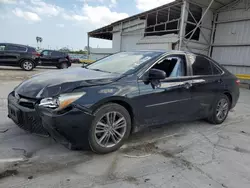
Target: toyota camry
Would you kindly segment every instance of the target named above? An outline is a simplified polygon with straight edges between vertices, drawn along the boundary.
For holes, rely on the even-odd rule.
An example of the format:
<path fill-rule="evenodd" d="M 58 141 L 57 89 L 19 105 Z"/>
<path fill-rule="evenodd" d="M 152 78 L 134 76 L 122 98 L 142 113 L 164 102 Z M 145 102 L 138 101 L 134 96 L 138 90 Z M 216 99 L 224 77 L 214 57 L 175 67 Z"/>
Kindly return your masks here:
<path fill-rule="evenodd" d="M 131 133 L 136 132 L 146 127 L 162 124 L 167 126 L 167 123 L 175 121 L 187 121 L 201 119 L 205 119 L 213 124 L 221 124 L 227 117 L 229 110 L 235 107 L 239 97 L 239 80 L 215 61 L 206 56 L 182 51 L 133 51 L 117 53 L 99 60 L 88 66 L 63 70 L 36 75 L 17 86 L 8 96 L 8 116 L 21 128 L 32 133 L 50 136 L 70 149 L 80 147 L 87 144 L 95 153 L 108 153 L 116 150 L 121 146 Z"/>

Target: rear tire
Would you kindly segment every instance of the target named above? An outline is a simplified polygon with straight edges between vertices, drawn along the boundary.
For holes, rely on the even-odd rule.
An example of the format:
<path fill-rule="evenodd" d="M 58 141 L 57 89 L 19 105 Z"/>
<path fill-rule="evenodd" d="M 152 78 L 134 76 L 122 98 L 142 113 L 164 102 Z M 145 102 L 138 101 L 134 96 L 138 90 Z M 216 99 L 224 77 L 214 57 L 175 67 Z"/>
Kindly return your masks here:
<path fill-rule="evenodd" d="M 30 60 L 23 60 L 21 63 L 21 68 L 26 71 L 31 71 L 35 68 L 35 64 Z"/>
<path fill-rule="evenodd" d="M 124 107 L 114 103 L 111 103 L 104 105 L 97 109 L 95 113 L 95 117 L 91 125 L 89 132 L 88 138 L 90 147 L 92 151 L 99 154 L 103 154 L 112 152 L 120 148 L 129 136 L 131 129 L 131 118 L 128 112 Z"/>
<path fill-rule="evenodd" d="M 224 94 L 221 94 L 217 99 L 213 105 L 213 107 L 211 116 L 207 119 L 210 123 L 215 124 L 220 124 L 224 122 L 228 115 L 230 108 L 230 101 L 228 97 Z"/>
<path fill-rule="evenodd" d="M 68 64 L 64 62 L 62 63 L 61 64 L 59 68 L 61 69 L 65 69 L 68 68 Z"/>

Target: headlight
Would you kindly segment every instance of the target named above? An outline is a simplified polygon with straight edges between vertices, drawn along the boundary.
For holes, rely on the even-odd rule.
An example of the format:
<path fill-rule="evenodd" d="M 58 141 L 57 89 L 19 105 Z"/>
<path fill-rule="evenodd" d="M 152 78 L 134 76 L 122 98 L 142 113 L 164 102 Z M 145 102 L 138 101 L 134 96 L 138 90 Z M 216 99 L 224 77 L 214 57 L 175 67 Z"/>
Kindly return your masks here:
<path fill-rule="evenodd" d="M 41 100 L 39 106 L 50 108 L 58 110 L 61 110 L 65 108 L 71 104 L 78 99 L 86 94 L 85 92 L 81 92 L 77 93 L 72 93 L 59 95 L 58 97 L 52 98 L 45 98 Z"/>

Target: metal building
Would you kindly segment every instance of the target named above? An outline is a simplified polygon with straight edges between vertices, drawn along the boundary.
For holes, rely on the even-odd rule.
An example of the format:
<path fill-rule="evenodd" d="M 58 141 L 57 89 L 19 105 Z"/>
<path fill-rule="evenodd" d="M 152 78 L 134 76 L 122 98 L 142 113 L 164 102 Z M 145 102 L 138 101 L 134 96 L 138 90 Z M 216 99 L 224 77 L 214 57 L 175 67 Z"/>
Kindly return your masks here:
<path fill-rule="evenodd" d="M 176 1 L 148 11 L 127 18 L 116 22 L 104 27 L 95 30 L 88 33 L 88 47 L 89 45 L 89 37 L 112 40 L 112 49 L 93 49 L 89 52 L 92 59 L 100 51 L 106 51 L 107 53 L 102 53 L 102 57 L 116 52 L 141 49 L 187 50 L 193 52 L 205 54 L 211 57 L 226 67 L 230 71 L 235 74 L 239 74 L 244 79 L 249 77 L 244 74 L 250 74 L 250 0 L 176 0 Z"/>

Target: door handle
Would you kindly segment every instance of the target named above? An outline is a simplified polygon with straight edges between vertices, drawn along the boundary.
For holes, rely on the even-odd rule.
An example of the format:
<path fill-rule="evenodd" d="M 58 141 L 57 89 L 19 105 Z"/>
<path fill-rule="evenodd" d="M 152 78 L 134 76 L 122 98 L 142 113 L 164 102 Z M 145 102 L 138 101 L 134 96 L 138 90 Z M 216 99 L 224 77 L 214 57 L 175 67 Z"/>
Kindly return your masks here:
<path fill-rule="evenodd" d="M 217 80 L 218 83 L 222 83 L 223 82 L 221 78 Z"/>
<path fill-rule="evenodd" d="M 184 85 L 185 90 L 186 89 L 190 89 L 192 87 L 192 83 L 190 82 L 185 82 Z"/>

